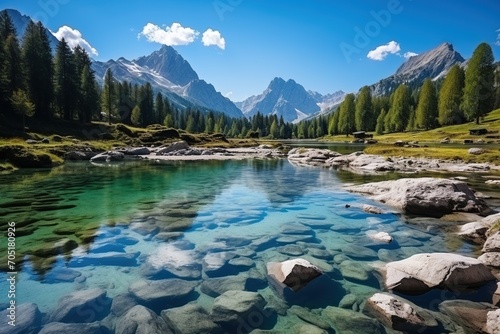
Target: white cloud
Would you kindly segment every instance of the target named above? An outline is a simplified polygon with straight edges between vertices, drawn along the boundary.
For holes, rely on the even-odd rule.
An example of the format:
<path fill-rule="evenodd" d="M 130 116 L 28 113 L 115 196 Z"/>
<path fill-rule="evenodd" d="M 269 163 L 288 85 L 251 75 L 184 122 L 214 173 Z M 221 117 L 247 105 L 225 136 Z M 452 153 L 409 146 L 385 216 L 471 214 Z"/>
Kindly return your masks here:
<path fill-rule="evenodd" d="M 208 46 L 215 45 L 224 50 L 225 48 L 225 40 L 221 35 L 219 31 L 215 30 L 215 31 L 209 28 L 203 34 L 202 41 L 204 46 Z"/>
<path fill-rule="evenodd" d="M 67 43 L 72 50 L 78 45 L 85 49 L 89 54 L 94 56 L 98 56 L 98 51 L 87 42 L 83 37 L 81 33 L 77 30 L 65 25 L 59 28 L 57 32 L 51 32 L 59 41 L 64 38 Z"/>
<path fill-rule="evenodd" d="M 192 43 L 196 38 L 199 34 L 199 32 L 191 28 L 187 27 L 182 27 L 180 23 L 174 23 L 170 27 L 168 26 L 163 29 L 159 26 L 151 23 L 147 23 L 143 28 L 142 32 L 137 35 L 139 39 L 142 35 L 150 42 L 154 42 L 162 44 L 171 46 L 180 45 L 186 45 Z"/>
<path fill-rule="evenodd" d="M 500 29 L 496 30 L 497 34 L 498 33 L 496 41 L 494 44 L 498 46 L 500 46 Z"/>
<path fill-rule="evenodd" d="M 374 60 L 382 61 L 383 60 L 390 54 L 396 54 L 401 50 L 400 46 L 397 42 L 393 41 L 390 42 L 384 45 L 379 46 L 373 50 L 369 51 L 367 55 L 367 58 Z"/>
<path fill-rule="evenodd" d="M 225 95 L 224 93 L 224 97 L 231 99 L 229 98 L 234 94 L 232 93 L 234 92 L 231 91 L 227 92 Z"/>
<path fill-rule="evenodd" d="M 407 52 L 403 54 L 404 58 L 408 59 L 414 56 L 416 56 L 419 54 L 412 52 Z"/>

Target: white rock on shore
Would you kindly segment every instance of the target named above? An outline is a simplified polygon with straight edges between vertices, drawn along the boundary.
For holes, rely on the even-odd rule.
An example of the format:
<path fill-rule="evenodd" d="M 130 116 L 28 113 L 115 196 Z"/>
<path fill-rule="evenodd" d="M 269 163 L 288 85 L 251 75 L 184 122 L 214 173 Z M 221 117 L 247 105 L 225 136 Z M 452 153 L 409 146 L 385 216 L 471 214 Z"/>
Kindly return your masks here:
<path fill-rule="evenodd" d="M 348 187 L 347 190 L 353 192 L 367 195 L 373 199 L 394 207 L 406 213 L 435 217 L 439 217 L 454 212 L 471 212 L 488 215 L 492 210 L 487 206 L 485 202 L 477 198 L 467 184 L 461 181 L 436 178 L 404 178 L 399 180 L 377 182 Z"/>
<path fill-rule="evenodd" d="M 406 293 L 422 293 L 436 287 L 444 287 L 454 289 L 460 288 L 463 289 L 479 286 L 487 282 L 495 279 L 489 269 L 480 261 L 473 258 L 451 253 L 424 253 L 414 255 L 409 258 L 399 261 L 391 262 L 386 265 L 386 279 L 385 283 L 388 289 Z"/>

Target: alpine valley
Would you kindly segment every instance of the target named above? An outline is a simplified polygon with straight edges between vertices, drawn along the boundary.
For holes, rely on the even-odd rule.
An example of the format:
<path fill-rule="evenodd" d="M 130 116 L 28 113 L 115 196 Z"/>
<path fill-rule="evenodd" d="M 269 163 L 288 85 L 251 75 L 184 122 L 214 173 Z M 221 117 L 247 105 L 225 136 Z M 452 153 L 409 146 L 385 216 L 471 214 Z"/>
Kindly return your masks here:
<path fill-rule="evenodd" d="M 149 82 L 154 90 L 163 94 L 179 109 L 193 108 L 221 112 L 234 118 L 251 117 L 257 114 L 282 116 L 285 121 L 294 123 L 331 112 L 344 100 L 346 93 L 340 90 L 326 95 L 308 90 L 292 79 L 285 80 L 278 77 L 274 78 L 263 92 L 259 95 L 248 97 L 245 101 L 234 102 L 224 96 L 211 84 L 200 78 L 188 62 L 171 46 L 163 45 L 160 49 L 149 55 L 130 60 L 124 58 L 112 59 L 105 62 L 93 61 L 92 68 L 95 72 L 97 81 L 102 85 L 106 71 L 111 68 L 115 79 L 141 85 Z M 394 74 L 370 86 L 373 96 L 389 95 L 399 84 L 405 83 L 413 87 L 419 87 L 426 78 L 438 79 L 443 78 L 452 66 L 457 63 L 466 65 L 465 59 L 448 43 L 444 43 L 429 51 L 411 57 L 398 68 Z M 15 10 L 8 10 L 21 40 L 30 18 Z M 53 52 L 58 42 L 50 30 L 46 29 Z"/>

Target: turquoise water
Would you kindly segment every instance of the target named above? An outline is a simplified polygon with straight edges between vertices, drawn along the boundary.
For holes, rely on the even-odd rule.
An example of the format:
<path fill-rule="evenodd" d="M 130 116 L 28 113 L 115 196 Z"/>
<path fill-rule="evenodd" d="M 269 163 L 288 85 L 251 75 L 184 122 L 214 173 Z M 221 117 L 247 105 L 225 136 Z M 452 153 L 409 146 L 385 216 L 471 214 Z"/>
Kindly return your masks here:
<path fill-rule="evenodd" d="M 237 278 L 246 284 L 235 285 L 245 290 L 259 292 L 277 315 L 266 328 L 284 329 L 305 322 L 290 311 L 298 306 L 316 315 L 329 306 L 345 306 L 345 295 L 354 296 L 355 302 L 348 304 L 349 308 L 359 311 L 364 301 L 376 291 L 383 290 L 383 280 L 379 270 L 388 262 L 423 252 L 456 252 L 467 255 L 476 253 L 478 248 L 464 243 L 433 221 L 428 224 L 409 224 L 405 217 L 389 213 L 378 215 L 366 214 L 361 208 L 363 204 L 382 205 L 343 190 L 345 182 L 356 182 L 356 177 L 350 178 L 343 173 L 316 167 L 296 167 L 283 160 L 230 161 L 157 163 L 133 163 L 99 166 L 88 163 L 75 163 L 47 171 L 21 171 L 7 175 L 0 175 L 0 216 L 4 222 L 16 222 L 16 246 L 18 270 L 16 288 L 16 304 L 35 303 L 42 313 L 51 314 L 56 308 L 59 300 L 73 291 L 94 288 L 105 289 L 109 298 L 125 294 L 134 282 L 144 279 L 156 280 L 175 278 L 195 283 L 195 293 L 175 306 L 190 302 L 199 304 L 209 312 L 216 296 L 232 285 L 219 279 L 216 291 L 207 287 L 219 278 Z M 299 257 L 304 258 L 321 268 L 328 279 L 328 288 L 321 287 L 303 299 L 286 303 L 270 288 L 266 278 L 266 263 L 273 261 L 282 261 Z M 2 271 L 0 275 L 0 293 L 2 303 L 7 293 L 6 242 L 2 241 L 0 248 Z M 380 231 L 389 232 L 396 240 L 389 244 L 374 243 L 367 235 Z"/>

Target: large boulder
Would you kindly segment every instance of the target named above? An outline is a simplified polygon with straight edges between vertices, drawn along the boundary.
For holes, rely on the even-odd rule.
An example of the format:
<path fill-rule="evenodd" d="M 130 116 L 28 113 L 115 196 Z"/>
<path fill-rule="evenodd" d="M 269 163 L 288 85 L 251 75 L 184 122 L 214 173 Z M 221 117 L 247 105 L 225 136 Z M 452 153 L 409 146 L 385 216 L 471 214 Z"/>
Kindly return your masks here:
<path fill-rule="evenodd" d="M 201 267 L 197 252 L 189 249 L 188 250 L 180 249 L 175 243 L 170 243 L 159 246 L 149 256 L 146 262 L 141 269 L 144 276 L 154 279 L 168 278 L 172 276 L 187 279 L 197 279 L 201 277 Z"/>
<path fill-rule="evenodd" d="M 469 241 L 479 244 L 483 244 L 487 237 L 486 235 L 489 229 L 498 221 L 500 221 L 500 213 L 494 214 L 483 218 L 478 221 L 474 221 L 463 225 L 460 227 L 459 236 Z"/>
<path fill-rule="evenodd" d="M 97 288 L 75 291 L 61 298 L 54 310 L 50 315 L 50 321 L 53 322 L 78 323 L 88 323 L 103 319 L 110 312 L 111 303 L 111 299 L 107 297 L 107 293 L 104 289 Z"/>
<path fill-rule="evenodd" d="M 193 294 L 195 288 L 198 284 L 198 282 L 182 280 L 173 278 L 174 279 L 152 280 L 140 280 L 131 284 L 128 291 L 142 304 L 154 309 L 163 309 L 174 306 L 179 306 L 190 300 Z"/>
<path fill-rule="evenodd" d="M 215 334 L 222 334 L 223 332 L 219 325 L 212 321 L 209 315 L 202 306 L 195 304 L 188 304 L 181 307 L 173 308 L 167 310 L 163 310 L 160 314 L 170 328 L 172 328 L 175 333 L 190 334 L 208 333 Z"/>
<path fill-rule="evenodd" d="M 370 183 L 348 187 L 349 191 L 368 195 L 374 199 L 396 208 L 406 213 L 434 217 L 438 217 L 455 212 L 466 212 L 477 213 L 483 215 L 487 215 L 493 213 L 483 200 L 477 198 L 474 193 L 465 182 L 454 180 L 426 177 L 428 178 L 406 178 L 395 180 Z"/>
<path fill-rule="evenodd" d="M 300 290 L 317 277 L 322 275 L 321 269 L 304 259 L 299 258 L 281 262 L 269 262 L 267 265 L 267 271 L 270 278 L 281 284 L 283 284 L 290 288 L 295 292 Z"/>
<path fill-rule="evenodd" d="M 484 245 L 482 250 L 484 253 L 495 252 L 500 252 L 500 232 L 496 232 L 496 233 L 490 236 L 486 241 Z"/>
<path fill-rule="evenodd" d="M 273 314 L 270 310 L 265 309 L 266 303 L 264 299 L 259 293 L 242 291 L 230 290 L 217 297 L 214 301 L 210 315 L 210 319 L 220 325 L 225 331 L 234 333 L 246 331 L 249 332 L 253 329 L 261 327 Z M 250 325 L 250 330 L 246 329 Z"/>
<path fill-rule="evenodd" d="M 465 289 L 479 286 L 487 282 L 495 279 L 489 269 L 480 261 L 476 259 L 456 254 L 444 253 L 423 253 L 414 255 L 401 261 L 391 262 L 386 265 L 387 270 L 385 283 L 388 289 L 411 294 L 422 293 L 434 288 Z"/>
<path fill-rule="evenodd" d="M 425 331 L 428 327 L 437 327 L 438 323 L 431 313 L 421 308 L 409 301 L 401 297 L 386 293 L 376 293 L 368 299 L 365 305 L 364 311 L 381 321 L 385 326 L 398 331 L 416 333 Z"/>
<path fill-rule="evenodd" d="M 9 309 L 0 312 L 0 323 L 2 327 L 2 333 L 9 334 L 34 334 L 39 332 L 41 326 L 42 320 L 42 315 L 38 308 L 36 304 L 32 303 L 25 303 L 17 306 L 15 310 L 15 326 L 12 326 L 6 323 L 14 320 L 8 316 L 12 314 Z"/>
<path fill-rule="evenodd" d="M 294 163 L 300 164 L 315 165 L 324 165 L 327 160 L 334 157 L 340 156 L 340 154 L 336 152 L 327 149 L 305 148 L 294 148 L 288 152 L 288 160 Z"/>
<path fill-rule="evenodd" d="M 115 162 L 124 160 L 125 155 L 121 152 L 117 151 L 108 151 L 101 153 L 94 156 L 89 160 L 92 162 Z"/>
<path fill-rule="evenodd" d="M 487 314 L 487 318 L 486 329 L 488 333 L 495 334 L 500 334 L 500 309 L 496 309 L 496 310 L 489 311 Z"/>
<path fill-rule="evenodd" d="M 151 310 L 141 305 L 137 305 L 129 310 L 116 321 L 115 334 L 151 334 L 156 333 L 169 334 L 173 334 L 173 332 L 161 317 Z"/>
<path fill-rule="evenodd" d="M 160 148 L 156 153 L 158 155 L 168 155 L 174 152 L 180 151 L 181 150 L 185 150 L 189 149 L 189 144 L 185 141 L 177 141 L 165 147 Z"/>

